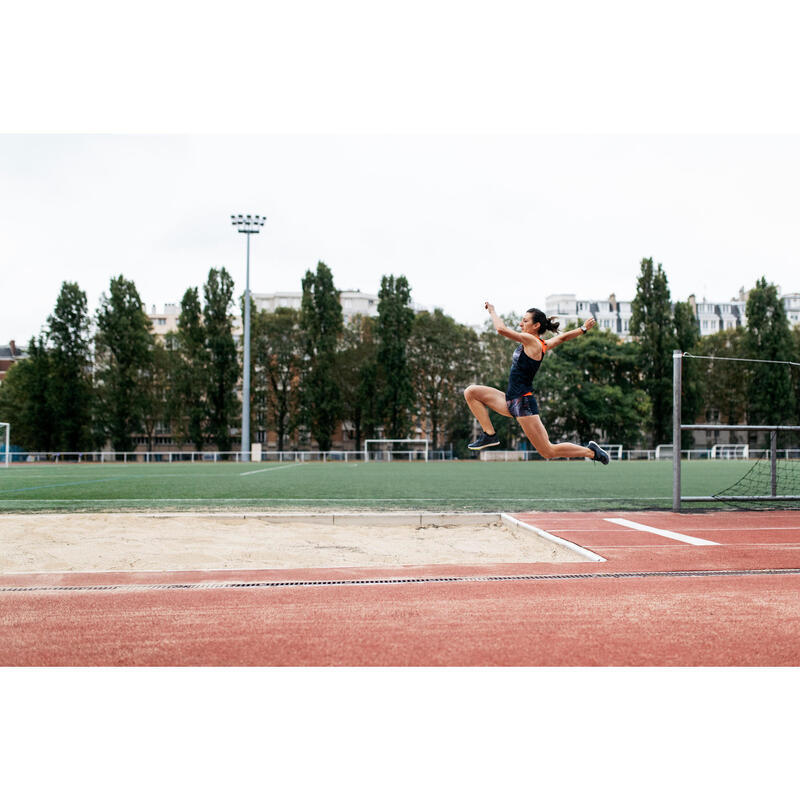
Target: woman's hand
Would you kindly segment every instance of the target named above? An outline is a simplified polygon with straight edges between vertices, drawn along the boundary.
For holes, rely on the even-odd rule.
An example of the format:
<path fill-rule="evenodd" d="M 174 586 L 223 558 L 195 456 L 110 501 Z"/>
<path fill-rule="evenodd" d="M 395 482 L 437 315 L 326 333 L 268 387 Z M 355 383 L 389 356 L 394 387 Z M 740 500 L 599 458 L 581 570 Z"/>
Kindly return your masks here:
<path fill-rule="evenodd" d="M 495 309 L 493 305 L 487 301 L 485 303 L 485 307 L 491 315 L 495 314 Z"/>
<path fill-rule="evenodd" d="M 596 321 L 594 317 L 589 317 L 583 324 L 587 331 L 594 327 L 596 325 Z"/>

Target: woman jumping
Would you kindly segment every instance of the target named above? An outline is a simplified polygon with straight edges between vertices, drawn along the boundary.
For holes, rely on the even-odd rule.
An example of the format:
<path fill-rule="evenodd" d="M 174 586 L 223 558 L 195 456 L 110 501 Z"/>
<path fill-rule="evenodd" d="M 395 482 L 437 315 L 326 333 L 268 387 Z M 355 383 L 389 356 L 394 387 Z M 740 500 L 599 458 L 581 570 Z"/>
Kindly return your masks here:
<path fill-rule="evenodd" d="M 578 329 L 558 334 L 559 323 L 548 317 L 540 310 L 533 307 L 526 312 L 520 324 L 521 332 L 509 328 L 496 313 L 493 305 L 486 301 L 485 306 L 491 317 L 497 333 L 520 343 L 513 355 L 506 394 L 492 387 L 472 384 L 466 388 L 464 394 L 470 408 L 483 430 L 481 436 L 467 447 L 473 451 L 500 445 L 488 412 L 489 408 L 504 416 L 516 418 L 528 438 L 540 455 L 546 459 L 557 458 L 590 458 L 605 465 L 609 463 L 609 455 L 592 440 L 587 447 L 569 443 L 552 444 L 540 419 L 537 402 L 532 392 L 532 382 L 546 352 L 564 342 L 586 333 L 597 323 L 591 317 Z M 540 337 L 550 330 L 557 334 L 546 342 Z"/>

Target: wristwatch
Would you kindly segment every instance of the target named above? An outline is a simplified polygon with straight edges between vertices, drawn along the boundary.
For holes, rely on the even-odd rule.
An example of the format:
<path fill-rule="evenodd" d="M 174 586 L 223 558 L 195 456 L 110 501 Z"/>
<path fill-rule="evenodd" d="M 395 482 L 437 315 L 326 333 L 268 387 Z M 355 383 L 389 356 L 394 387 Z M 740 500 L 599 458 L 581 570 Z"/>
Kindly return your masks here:
<path fill-rule="evenodd" d="M 587 329 L 583 323 L 580 327 L 580 328 L 583 333 L 583 334 L 587 333 Z"/>

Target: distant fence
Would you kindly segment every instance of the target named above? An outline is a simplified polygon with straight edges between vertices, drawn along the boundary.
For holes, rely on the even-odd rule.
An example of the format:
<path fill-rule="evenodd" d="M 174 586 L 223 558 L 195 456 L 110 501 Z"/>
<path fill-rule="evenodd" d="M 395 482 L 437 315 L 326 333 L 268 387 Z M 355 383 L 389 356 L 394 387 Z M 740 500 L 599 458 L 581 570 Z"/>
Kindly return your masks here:
<path fill-rule="evenodd" d="M 54 452 L 13 452 L 13 460 L 17 463 L 49 463 L 53 464 L 98 463 L 170 463 L 191 462 L 204 463 L 227 462 L 258 463 L 249 458 L 243 459 L 240 451 L 128 451 Z M 364 460 L 364 451 L 262 451 L 260 462 L 295 462 L 299 463 L 312 462 L 355 462 Z M 389 452 L 369 452 L 369 461 L 425 461 L 425 453 L 417 450 L 396 450 Z M 453 459 L 453 452 L 449 450 L 429 450 L 428 460 L 444 461 Z"/>
<path fill-rule="evenodd" d="M 227 462 L 242 462 L 241 451 L 206 451 L 184 452 L 180 451 L 130 452 L 103 451 L 81 452 L 35 452 L 17 451 L 12 447 L 11 460 L 13 464 L 30 463 L 68 464 L 83 463 L 170 463 L 191 462 L 204 463 Z M 305 462 L 339 463 L 364 462 L 364 451 L 296 451 L 262 451 L 260 463 Z M 535 450 L 484 450 L 479 454 L 482 461 L 525 461 L 544 460 Z M 672 461 L 672 450 L 658 449 L 621 449 L 618 461 Z M 424 452 L 418 450 L 396 451 L 390 452 L 369 452 L 369 461 L 417 461 L 424 462 Z M 712 449 L 681 449 L 681 459 L 687 461 L 712 459 Z M 429 450 L 428 461 L 458 461 L 450 449 L 444 450 Z M 780 460 L 800 460 L 800 447 L 776 450 L 776 457 Z M 754 460 L 770 457 L 770 450 L 751 448 L 746 458 L 735 456 L 744 460 Z M 0 448 L 0 458 L 4 457 L 3 448 Z M 258 463 L 248 459 L 246 463 Z"/>

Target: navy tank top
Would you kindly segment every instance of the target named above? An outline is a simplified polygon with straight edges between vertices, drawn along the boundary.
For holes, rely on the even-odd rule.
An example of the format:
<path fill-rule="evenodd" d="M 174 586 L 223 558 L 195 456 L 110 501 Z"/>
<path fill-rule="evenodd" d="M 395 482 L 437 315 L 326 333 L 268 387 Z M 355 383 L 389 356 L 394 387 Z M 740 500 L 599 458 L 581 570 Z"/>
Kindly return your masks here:
<path fill-rule="evenodd" d="M 506 400 L 512 400 L 531 392 L 533 379 L 541 364 L 541 360 L 531 359 L 524 351 L 524 344 L 520 343 L 513 354 L 506 396 Z M 542 346 L 542 359 L 547 347 L 545 342 L 540 339 Z"/>

